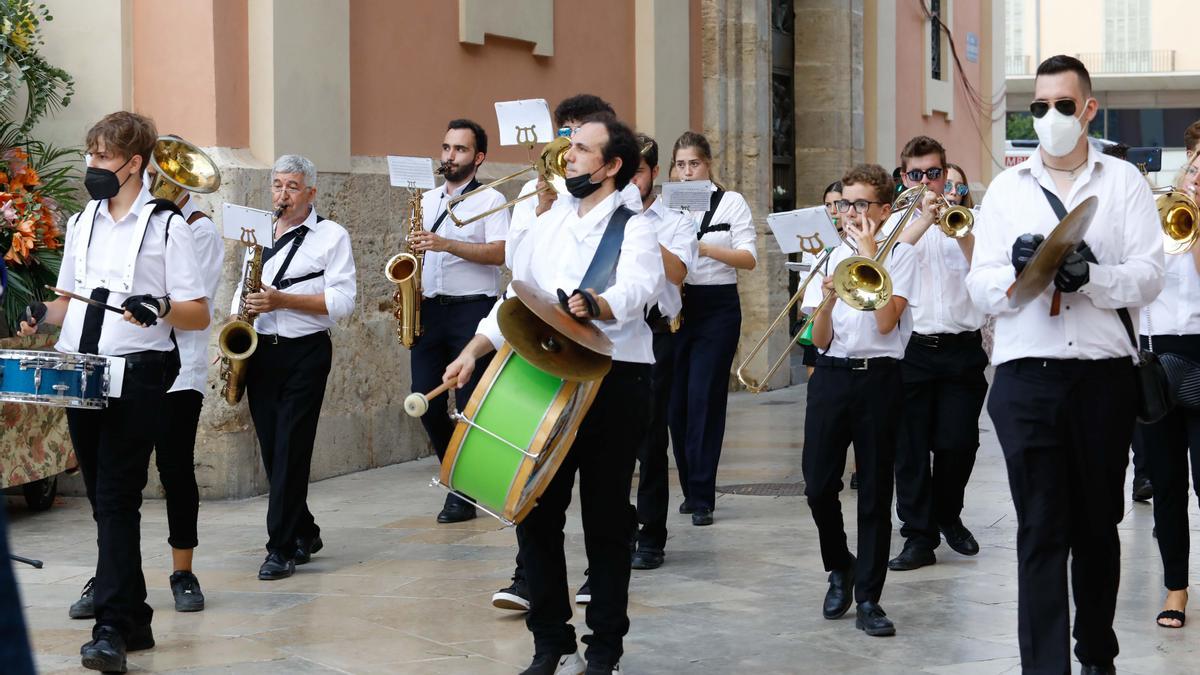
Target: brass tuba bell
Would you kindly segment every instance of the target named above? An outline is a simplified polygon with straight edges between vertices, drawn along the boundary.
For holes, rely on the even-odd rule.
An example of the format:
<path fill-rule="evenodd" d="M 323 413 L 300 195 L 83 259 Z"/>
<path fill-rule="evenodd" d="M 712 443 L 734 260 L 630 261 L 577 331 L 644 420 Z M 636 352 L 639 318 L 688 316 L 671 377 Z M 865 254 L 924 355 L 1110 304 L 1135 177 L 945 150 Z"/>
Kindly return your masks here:
<path fill-rule="evenodd" d="M 216 191 L 221 183 L 220 173 L 214 161 L 195 145 L 175 135 L 162 135 L 156 141 L 151 155 L 149 172 L 153 175 L 148 191 L 156 198 L 166 199 L 180 205 L 188 193 L 206 194 Z"/>

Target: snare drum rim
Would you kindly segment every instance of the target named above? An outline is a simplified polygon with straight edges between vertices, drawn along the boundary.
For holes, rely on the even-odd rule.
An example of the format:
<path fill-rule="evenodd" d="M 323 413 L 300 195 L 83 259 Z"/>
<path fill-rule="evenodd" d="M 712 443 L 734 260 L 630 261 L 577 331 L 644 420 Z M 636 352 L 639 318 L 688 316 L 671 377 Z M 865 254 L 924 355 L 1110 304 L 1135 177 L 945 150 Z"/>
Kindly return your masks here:
<path fill-rule="evenodd" d="M 0 391 L 0 402 L 44 405 L 54 407 L 85 409 L 106 409 L 109 386 L 109 360 L 105 356 L 48 350 L 0 349 L 0 363 L 7 361 L 17 361 L 18 371 L 66 371 L 80 374 L 81 391 L 86 392 L 89 377 L 98 372 L 100 376 L 100 395 L 94 399 L 81 396 L 57 396 L 40 393 L 28 393 Z M 39 365 L 26 365 L 26 360 L 39 362 Z"/>

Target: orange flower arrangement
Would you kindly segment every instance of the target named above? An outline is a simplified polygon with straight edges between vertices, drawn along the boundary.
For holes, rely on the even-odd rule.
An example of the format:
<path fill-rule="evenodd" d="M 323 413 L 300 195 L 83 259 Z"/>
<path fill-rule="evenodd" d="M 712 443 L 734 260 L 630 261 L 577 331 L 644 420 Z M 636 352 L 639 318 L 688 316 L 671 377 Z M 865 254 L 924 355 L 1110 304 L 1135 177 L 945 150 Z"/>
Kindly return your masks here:
<path fill-rule="evenodd" d="M 4 238 L 11 238 L 11 244 L 4 256 L 5 264 L 28 265 L 33 264 L 35 251 L 39 249 L 59 250 L 61 237 L 56 221 L 59 216 L 56 203 L 38 190 L 40 179 L 36 170 L 28 161 L 30 155 L 21 148 L 9 148 L 0 153 L 0 190 L 0 230 Z"/>

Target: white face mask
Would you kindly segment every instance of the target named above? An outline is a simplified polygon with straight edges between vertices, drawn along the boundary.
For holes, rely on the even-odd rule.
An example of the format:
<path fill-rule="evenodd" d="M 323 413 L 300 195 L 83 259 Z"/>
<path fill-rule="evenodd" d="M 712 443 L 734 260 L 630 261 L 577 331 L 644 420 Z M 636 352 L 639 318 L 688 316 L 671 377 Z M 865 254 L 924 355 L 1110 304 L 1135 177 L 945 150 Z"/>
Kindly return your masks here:
<path fill-rule="evenodd" d="M 1052 105 L 1046 115 L 1039 119 L 1034 119 L 1033 126 L 1042 148 L 1051 156 L 1060 157 L 1067 155 L 1075 148 L 1078 140 L 1084 131 L 1080 121 L 1083 115 L 1083 110 L 1078 118 L 1062 114 Z M 1083 108 L 1086 110 L 1086 100 Z"/>

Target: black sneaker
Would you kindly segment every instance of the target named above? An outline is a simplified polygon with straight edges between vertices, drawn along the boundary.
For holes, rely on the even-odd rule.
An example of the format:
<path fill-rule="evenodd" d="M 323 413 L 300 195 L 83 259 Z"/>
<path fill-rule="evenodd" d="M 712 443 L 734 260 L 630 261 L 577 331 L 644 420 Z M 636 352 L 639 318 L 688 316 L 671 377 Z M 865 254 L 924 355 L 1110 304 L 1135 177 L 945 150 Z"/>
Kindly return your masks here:
<path fill-rule="evenodd" d="M 664 551 L 647 548 L 640 548 L 631 556 L 631 568 L 639 570 L 649 570 L 658 568 L 664 563 Z"/>
<path fill-rule="evenodd" d="M 170 577 L 170 585 L 174 598 L 176 612 L 192 612 L 203 611 L 205 604 L 205 599 L 197 578 L 191 571 L 176 571 Z"/>
<path fill-rule="evenodd" d="M 83 667 L 93 670 L 122 673 L 127 672 L 126 655 L 126 646 L 124 640 L 120 634 L 114 627 L 106 625 L 96 625 L 93 630 L 93 639 L 81 646 L 80 653 Z"/>
<path fill-rule="evenodd" d="M 522 671 L 520 675 L 583 675 L 587 666 L 585 662 L 577 651 L 569 654 L 561 654 L 555 653 L 535 655 L 529 667 Z"/>
<path fill-rule="evenodd" d="M 79 599 L 72 604 L 69 609 L 69 617 L 72 619 L 87 619 L 94 618 L 95 613 L 94 602 L 94 587 L 96 579 L 92 577 L 86 583 Z"/>
<path fill-rule="evenodd" d="M 679 513 L 685 515 L 689 515 L 693 513 L 694 509 L 686 499 L 685 501 L 681 502 L 678 509 Z"/>
<path fill-rule="evenodd" d="M 1146 502 L 1152 499 L 1154 495 L 1153 487 L 1150 480 L 1144 477 L 1135 477 L 1133 482 L 1132 497 L 1133 501 L 1140 502 Z"/>
<path fill-rule="evenodd" d="M 586 579 L 575 595 L 575 602 L 578 604 L 587 604 L 591 602 L 590 579 Z M 585 576 L 589 573 L 585 570 Z"/>
<path fill-rule="evenodd" d="M 585 670 L 584 675 L 609 675 L 620 672 L 620 668 L 619 664 L 610 665 L 605 663 L 595 662 L 589 661 Z"/>
<path fill-rule="evenodd" d="M 512 584 L 494 593 L 492 597 L 492 604 L 495 608 L 519 611 L 528 611 L 530 606 L 528 598 L 529 596 L 524 580 L 514 576 Z"/>

